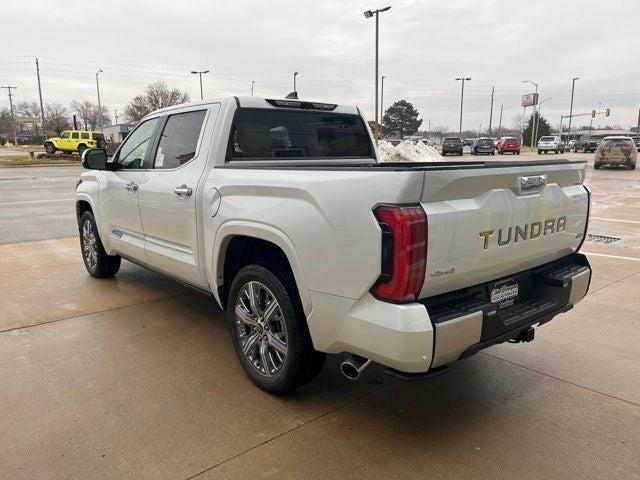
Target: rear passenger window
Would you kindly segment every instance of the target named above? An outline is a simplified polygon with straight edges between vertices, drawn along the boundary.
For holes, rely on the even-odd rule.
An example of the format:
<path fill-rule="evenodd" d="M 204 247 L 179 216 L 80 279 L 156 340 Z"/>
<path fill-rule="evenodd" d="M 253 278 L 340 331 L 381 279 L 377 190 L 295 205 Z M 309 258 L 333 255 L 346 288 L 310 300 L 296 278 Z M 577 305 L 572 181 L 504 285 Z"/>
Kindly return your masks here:
<path fill-rule="evenodd" d="M 87 132 L 82 132 L 81 135 L 81 139 L 89 139 L 89 133 Z"/>
<path fill-rule="evenodd" d="M 228 152 L 231 160 L 287 160 L 341 158 L 375 158 L 368 131 L 361 118 L 357 115 L 326 112 L 260 110 L 238 110 L 234 120 L 233 133 Z"/>
<path fill-rule="evenodd" d="M 154 167 L 158 169 L 171 169 L 176 168 L 190 161 L 195 155 L 196 148 L 202 126 L 204 121 L 205 111 L 201 110 L 173 115 L 169 116 L 161 136 L 154 162 Z"/>
<path fill-rule="evenodd" d="M 73 139 L 78 139 L 79 137 L 79 133 L 77 132 L 72 132 L 71 137 Z"/>

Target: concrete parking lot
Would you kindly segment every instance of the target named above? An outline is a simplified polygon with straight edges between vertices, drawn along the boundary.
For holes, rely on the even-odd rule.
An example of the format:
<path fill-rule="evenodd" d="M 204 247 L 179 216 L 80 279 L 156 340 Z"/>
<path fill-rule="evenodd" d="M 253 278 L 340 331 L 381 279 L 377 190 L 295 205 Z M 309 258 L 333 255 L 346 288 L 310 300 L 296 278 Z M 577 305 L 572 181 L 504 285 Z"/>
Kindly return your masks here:
<path fill-rule="evenodd" d="M 584 246 L 594 270 L 590 293 L 577 307 L 537 330 L 534 343 L 497 345 L 452 366 L 450 373 L 425 381 L 408 383 L 392 379 L 373 366 L 359 382 L 348 382 L 338 373 L 338 358 L 329 359 L 319 379 L 288 397 L 272 397 L 253 386 L 237 363 L 220 309 L 210 298 L 127 262 L 114 280 L 94 280 L 86 274 L 79 252 L 72 198 L 79 167 L 10 168 L 0 170 L 0 478 L 15 479 L 102 478 L 233 479 L 257 478 L 508 479 L 546 478 L 631 479 L 640 477 L 640 170 L 604 169 L 596 171 L 589 167 L 587 182 L 594 193 L 589 234 L 618 238 L 611 243 L 588 241 Z M 568 154 L 565 158 L 592 160 L 592 155 Z M 520 155 L 517 160 L 546 157 Z"/>

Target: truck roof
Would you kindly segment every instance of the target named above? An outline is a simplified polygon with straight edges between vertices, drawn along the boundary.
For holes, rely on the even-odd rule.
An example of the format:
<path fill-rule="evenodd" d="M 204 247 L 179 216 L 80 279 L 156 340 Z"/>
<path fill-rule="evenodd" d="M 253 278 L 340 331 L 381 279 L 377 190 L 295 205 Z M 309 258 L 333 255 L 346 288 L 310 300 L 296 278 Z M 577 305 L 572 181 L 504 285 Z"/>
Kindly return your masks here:
<path fill-rule="evenodd" d="M 330 102 L 303 98 L 297 99 L 271 98 L 265 98 L 253 96 L 230 96 L 226 97 L 214 98 L 166 107 L 152 112 L 152 114 L 166 112 L 182 108 L 201 105 L 208 105 L 212 103 L 222 103 L 237 102 L 241 108 L 287 109 L 299 109 L 296 107 L 291 107 L 284 105 L 287 103 L 300 102 L 306 104 L 331 105 L 336 107 L 326 110 L 335 113 L 360 115 L 361 113 L 356 105 L 338 104 Z M 283 103 L 282 107 L 273 104 L 274 101 Z M 321 107 L 316 110 L 324 110 Z"/>

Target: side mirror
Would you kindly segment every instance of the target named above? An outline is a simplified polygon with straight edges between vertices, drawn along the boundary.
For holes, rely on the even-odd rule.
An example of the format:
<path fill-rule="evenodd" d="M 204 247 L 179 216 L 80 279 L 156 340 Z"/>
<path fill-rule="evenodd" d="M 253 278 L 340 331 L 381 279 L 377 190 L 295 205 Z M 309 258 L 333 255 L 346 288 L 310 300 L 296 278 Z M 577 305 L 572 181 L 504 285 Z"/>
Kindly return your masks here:
<path fill-rule="evenodd" d="M 106 151 L 102 149 L 92 148 L 84 151 L 82 157 L 82 165 L 85 169 L 96 170 L 107 170 L 107 155 Z"/>

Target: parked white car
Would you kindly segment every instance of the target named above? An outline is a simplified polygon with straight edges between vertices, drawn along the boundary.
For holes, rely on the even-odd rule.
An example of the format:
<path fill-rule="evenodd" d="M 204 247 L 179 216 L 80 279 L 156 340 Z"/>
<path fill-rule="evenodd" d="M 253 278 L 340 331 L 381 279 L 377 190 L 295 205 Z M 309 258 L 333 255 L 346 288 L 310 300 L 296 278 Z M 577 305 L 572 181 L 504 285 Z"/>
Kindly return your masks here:
<path fill-rule="evenodd" d="M 100 278 L 116 276 L 123 258 L 148 267 L 212 295 L 225 312 L 239 363 L 259 388 L 280 394 L 314 379 L 322 367 L 326 354 L 344 354 L 343 374 L 356 379 L 371 361 L 384 365 L 389 373 L 404 378 L 426 377 L 443 371 L 448 364 L 499 342 L 533 340 L 533 328 L 572 308 L 587 292 L 592 272 L 585 256 L 577 252 L 585 238 L 590 194 L 583 185 L 586 163 L 561 160 L 541 162 L 445 162 L 380 164 L 367 123 L 357 107 L 306 101 L 232 97 L 171 107 L 154 112 L 142 120 L 110 159 L 103 150 L 91 149 L 82 156 L 85 168 L 76 189 L 76 206 L 83 260 L 90 275 Z"/>

